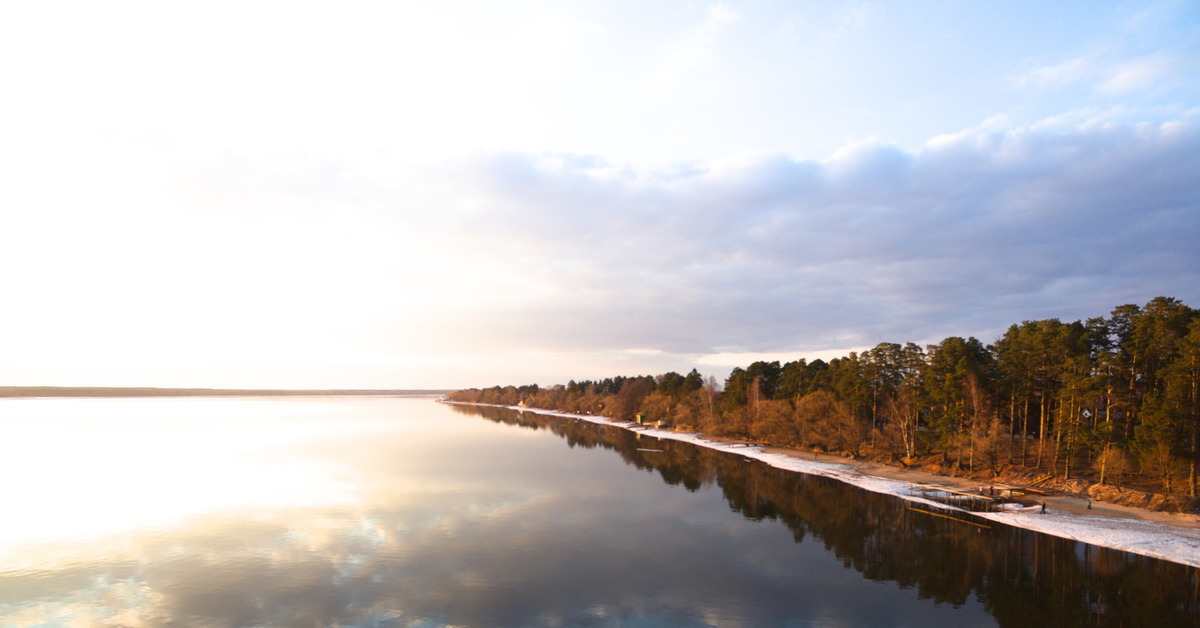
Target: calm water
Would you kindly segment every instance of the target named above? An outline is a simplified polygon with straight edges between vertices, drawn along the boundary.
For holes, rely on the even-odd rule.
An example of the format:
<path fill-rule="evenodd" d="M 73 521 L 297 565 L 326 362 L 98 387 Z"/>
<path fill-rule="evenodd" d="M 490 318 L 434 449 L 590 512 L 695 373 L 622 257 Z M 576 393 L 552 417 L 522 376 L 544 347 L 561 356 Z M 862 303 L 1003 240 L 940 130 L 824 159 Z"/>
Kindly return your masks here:
<path fill-rule="evenodd" d="M 980 527 L 908 510 L 901 501 L 676 442 L 645 438 L 614 428 L 495 409 L 447 407 L 425 399 L 379 398 L 271 399 L 1 400 L 0 405 L 4 517 L 0 519 L 0 626 L 631 626 L 1196 626 L 1200 581 L 1196 569 L 999 526 Z"/>

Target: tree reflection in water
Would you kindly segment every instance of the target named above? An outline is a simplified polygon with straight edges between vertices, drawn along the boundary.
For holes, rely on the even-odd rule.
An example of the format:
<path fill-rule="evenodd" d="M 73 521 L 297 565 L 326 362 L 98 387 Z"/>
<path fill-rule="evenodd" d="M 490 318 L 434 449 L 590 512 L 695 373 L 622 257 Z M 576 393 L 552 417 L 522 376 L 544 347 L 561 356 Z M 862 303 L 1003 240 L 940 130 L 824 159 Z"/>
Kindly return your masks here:
<path fill-rule="evenodd" d="M 265 440 L 242 453 L 255 460 L 282 446 L 268 472 L 296 468 L 300 458 L 346 483 L 353 500 L 213 511 L 163 527 L 141 528 L 98 539 L 65 539 L 29 549 L 29 562 L 6 559 L 0 570 L 0 626 L 324 626 L 389 627 L 598 626 L 754 628 L 803 625 L 858 626 L 1179 626 L 1198 625 L 1196 569 L 1001 526 L 979 527 L 908 510 L 904 502 L 821 478 L 781 471 L 745 458 L 677 442 L 653 440 L 616 427 L 493 408 L 443 406 L 427 400 L 308 400 L 302 407 L 270 401 L 216 404 L 236 411 L 237 420 L 205 422 L 213 442 L 226 437 L 241 447 L 249 426 Z M 213 410 L 209 402 L 163 401 L 150 409 L 165 416 Z M 285 490 L 304 490 L 311 477 L 302 473 Z M 105 404 L 106 416 L 123 416 L 128 406 Z"/>
<path fill-rule="evenodd" d="M 962 605 L 974 595 L 1002 626 L 1044 625 L 1049 626 L 1200 626 L 1200 569 L 980 520 L 979 526 L 915 512 L 901 499 L 858 489 L 831 479 L 775 469 L 761 462 L 683 442 L 648 438 L 636 432 L 573 419 L 482 406 L 453 406 L 459 412 L 525 428 L 552 431 L 573 447 L 612 449 L 629 465 L 657 473 L 665 483 L 692 491 L 716 483 L 733 509 L 751 520 L 776 520 L 788 527 L 798 542 L 812 536 L 844 564 L 872 581 L 892 581 L 938 603 Z"/>

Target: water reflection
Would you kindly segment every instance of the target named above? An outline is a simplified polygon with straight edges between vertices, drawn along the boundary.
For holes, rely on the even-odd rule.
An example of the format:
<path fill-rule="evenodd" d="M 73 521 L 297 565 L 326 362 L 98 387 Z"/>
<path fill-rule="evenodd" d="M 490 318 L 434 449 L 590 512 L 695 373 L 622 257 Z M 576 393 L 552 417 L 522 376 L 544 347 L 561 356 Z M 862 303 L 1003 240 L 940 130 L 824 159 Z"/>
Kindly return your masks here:
<path fill-rule="evenodd" d="M 983 527 L 940 518 L 909 509 L 901 500 L 848 487 L 830 479 L 782 471 L 760 463 L 679 442 L 641 439 L 637 434 L 578 421 L 492 408 L 459 407 L 459 412 L 482 415 L 494 421 L 556 432 L 574 447 L 602 447 L 616 451 L 628 464 L 657 472 L 665 482 L 693 489 L 715 480 L 732 508 L 753 520 L 773 519 L 782 522 L 799 542 L 812 535 L 846 565 L 874 581 L 892 581 L 905 588 L 915 588 L 920 597 L 958 606 L 978 598 L 1002 626 L 1051 625 L 1200 625 L 1200 569 L 981 521 Z"/>
<path fill-rule="evenodd" d="M 64 540 L 37 545 L 38 552 L 58 552 L 58 558 L 0 572 L 0 625 L 222 626 L 608 626 L 959 625 L 1189 625 L 1195 621 L 1194 570 L 1015 531 L 974 529 L 906 511 L 894 500 L 675 442 L 646 442 L 623 430 L 495 409 L 450 409 L 427 401 L 374 399 L 364 404 L 343 400 L 303 405 L 230 405 L 231 416 L 206 426 L 231 441 L 276 431 L 282 435 L 225 448 L 229 462 L 270 459 L 320 470 L 318 480 L 340 486 L 338 495 L 250 510 L 233 500 L 222 505 L 205 498 L 171 526 L 135 527 L 83 546 Z M 163 403 L 158 410 L 173 415 L 183 408 Z M 288 491 L 300 489 L 313 476 L 302 476 Z"/>
<path fill-rule="evenodd" d="M 296 455 L 287 448 L 330 435 L 394 429 L 370 414 L 371 403 L 238 399 L 173 400 L 169 399 L 0 399 L 0 429 L 4 433 L 0 477 L 21 479 L 5 485 L 6 517 L 0 519 L 0 555 L 9 566 L 18 560 L 46 560 L 46 555 L 15 557 L 21 546 L 43 541 L 92 543 L 114 533 L 173 525 L 187 517 L 237 509 L 281 508 L 351 502 L 352 482 L 333 461 Z"/>

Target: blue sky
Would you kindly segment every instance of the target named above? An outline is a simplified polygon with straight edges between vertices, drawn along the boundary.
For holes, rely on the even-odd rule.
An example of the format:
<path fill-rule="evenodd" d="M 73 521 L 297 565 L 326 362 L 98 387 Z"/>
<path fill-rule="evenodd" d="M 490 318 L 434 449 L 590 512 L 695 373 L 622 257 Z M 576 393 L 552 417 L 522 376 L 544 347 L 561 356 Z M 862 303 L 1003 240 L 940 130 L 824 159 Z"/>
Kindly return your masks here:
<path fill-rule="evenodd" d="M 1011 323 L 1040 318 L 1082 319 L 1165 294 L 1200 306 L 1200 5 L 1194 2 L 537 2 L 504 3 L 80 2 L 11 3 L 0 10 L 0 74 L 10 95 L 0 107 L 1 240 L 7 299 L 0 316 L 0 382 L 8 384 L 266 387 L 449 387 L 540 382 L 699 368 L 718 377 L 755 359 L 828 358 L 883 342 L 934 342 L 955 334 L 992 342 Z"/>

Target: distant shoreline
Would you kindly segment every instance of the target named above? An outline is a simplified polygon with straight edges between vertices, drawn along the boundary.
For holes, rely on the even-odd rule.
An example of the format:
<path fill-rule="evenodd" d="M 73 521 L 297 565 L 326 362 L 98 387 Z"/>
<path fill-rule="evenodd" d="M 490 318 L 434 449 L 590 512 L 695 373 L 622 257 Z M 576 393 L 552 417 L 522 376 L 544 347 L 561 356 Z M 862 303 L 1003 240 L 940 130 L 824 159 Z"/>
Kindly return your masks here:
<path fill-rule="evenodd" d="M 72 387 L 50 386 L 0 386 L 0 398 L 109 398 L 132 397 L 234 397 L 257 396 L 265 397 L 296 396 L 432 396 L 446 394 L 452 390 L 430 389 L 233 389 L 199 388 L 119 387 Z"/>

